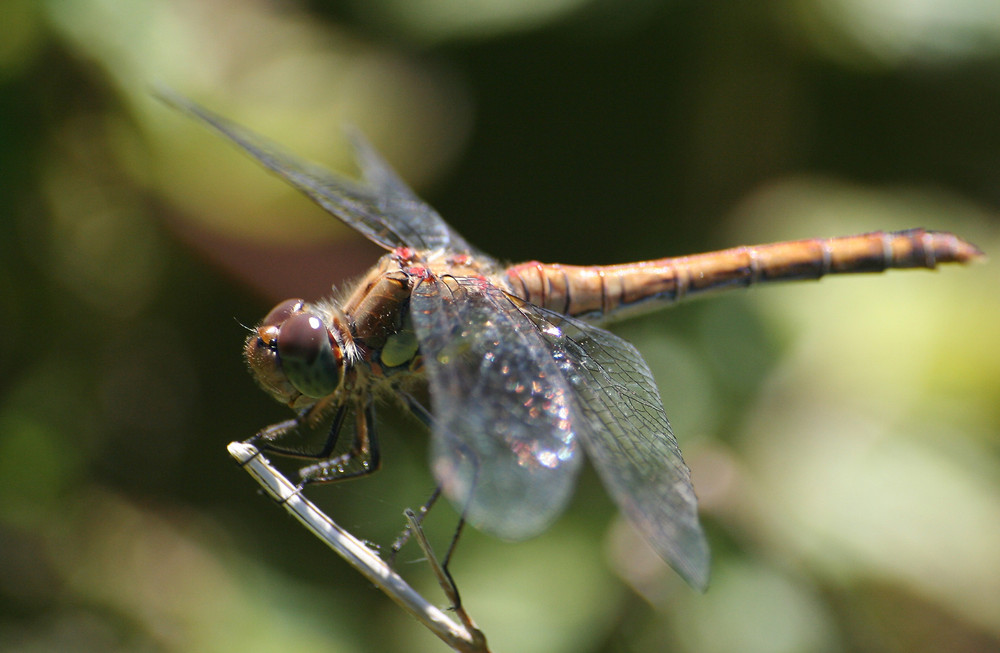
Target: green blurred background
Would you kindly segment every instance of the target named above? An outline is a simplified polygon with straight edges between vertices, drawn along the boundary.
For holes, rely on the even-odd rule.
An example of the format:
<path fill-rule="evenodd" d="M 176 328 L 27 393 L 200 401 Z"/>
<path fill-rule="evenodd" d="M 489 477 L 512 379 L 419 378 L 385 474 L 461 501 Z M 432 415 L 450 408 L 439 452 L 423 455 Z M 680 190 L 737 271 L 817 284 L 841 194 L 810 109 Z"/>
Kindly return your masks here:
<path fill-rule="evenodd" d="M 239 355 L 244 330 L 284 296 L 317 297 L 373 263 L 379 252 L 195 123 L 151 99 L 150 87 L 162 83 L 334 169 L 352 172 L 342 125 L 359 125 L 407 180 L 469 240 L 502 259 L 611 263 L 786 239 L 922 226 L 957 231 L 997 258 L 1000 239 L 1000 4 L 985 0 L 942 3 L 821 0 L 713 3 L 660 0 L 310 0 L 5 0 L 0 6 L 0 372 L 0 651 L 440 651 L 445 647 L 263 497 L 224 447 L 287 415 L 249 379 Z M 712 585 L 704 596 L 690 590 L 622 523 L 589 470 L 567 515 L 539 539 L 510 545 L 467 530 L 452 566 L 466 604 L 496 651 L 730 651 L 1000 651 L 1000 270 L 989 262 L 965 268 L 895 273 L 755 290 L 690 304 L 616 327 L 650 362 L 693 474 L 714 553 Z M 369 479 L 313 490 L 310 495 L 355 534 L 385 545 L 400 531 L 402 508 L 421 504 L 434 486 L 426 469 L 426 433 L 389 409 L 382 409 L 383 471 Z M 400 568 L 413 583 L 444 604 L 416 550 L 405 549 Z M 427 522 L 434 546 L 446 546 L 456 513 L 442 504 Z"/>

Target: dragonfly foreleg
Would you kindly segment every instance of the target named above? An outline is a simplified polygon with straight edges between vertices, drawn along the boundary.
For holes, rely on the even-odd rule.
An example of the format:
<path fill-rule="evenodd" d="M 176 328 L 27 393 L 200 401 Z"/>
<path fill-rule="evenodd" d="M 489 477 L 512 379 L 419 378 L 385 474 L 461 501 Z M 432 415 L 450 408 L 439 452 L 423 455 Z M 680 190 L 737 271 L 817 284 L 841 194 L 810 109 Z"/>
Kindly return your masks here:
<path fill-rule="evenodd" d="M 375 427 L 374 404 L 370 401 L 362 408 L 358 408 L 355 412 L 356 419 L 354 436 L 349 450 L 342 454 L 302 468 L 298 472 L 303 486 L 312 483 L 334 482 L 371 474 L 380 467 L 380 454 Z M 328 457 L 336 442 L 335 437 L 331 436 L 323 450 Z"/>
<path fill-rule="evenodd" d="M 305 410 L 295 418 L 283 421 L 269 426 L 259 432 L 245 442 L 254 446 L 263 451 L 283 456 L 307 459 L 327 459 L 336 446 L 349 406 L 345 403 L 339 407 L 327 431 L 323 446 L 318 451 L 312 452 L 308 451 L 304 448 L 294 448 L 277 444 L 283 441 L 292 441 L 298 432 L 307 427 L 312 418 L 314 409 Z"/>
<path fill-rule="evenodd" d="M 245 444 L 249 444 L 261 449 L 265 449 L 269 451 L 274 451 L 272 443 L 283 435 L 296 428 L 299 424 L 299 418 L 294 418 L 270 425 L 257 433 L 245 441 Z"/>

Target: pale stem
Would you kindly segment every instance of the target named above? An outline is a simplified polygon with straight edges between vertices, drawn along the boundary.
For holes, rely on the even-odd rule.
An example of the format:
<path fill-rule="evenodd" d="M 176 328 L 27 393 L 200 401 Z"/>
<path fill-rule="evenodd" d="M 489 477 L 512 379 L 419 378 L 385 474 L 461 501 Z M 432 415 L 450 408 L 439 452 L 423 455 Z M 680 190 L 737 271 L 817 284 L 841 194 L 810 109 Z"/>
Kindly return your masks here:
<path fill-rule="evenodd" d="M 229 453 L 261 486 L 269 496 L 280 504 L 305 527 L 389 597 L 423 624 L 453 649 L 465 653 L 488 653 L 484 636 L 472 624 L 462 609 L 459 614 L 468 626 L 457 623 L 428 601 L 395 572 L 371 549 L 337 524 L 306 497 L 252 445 L 241 442 L 233 442 L 228 445 Z M 418 540 L 437 574 L 441 570 L 417 524 Z M 452 583 L 440 572 L 439 579 L 450 600 L 455 592 Z"/>

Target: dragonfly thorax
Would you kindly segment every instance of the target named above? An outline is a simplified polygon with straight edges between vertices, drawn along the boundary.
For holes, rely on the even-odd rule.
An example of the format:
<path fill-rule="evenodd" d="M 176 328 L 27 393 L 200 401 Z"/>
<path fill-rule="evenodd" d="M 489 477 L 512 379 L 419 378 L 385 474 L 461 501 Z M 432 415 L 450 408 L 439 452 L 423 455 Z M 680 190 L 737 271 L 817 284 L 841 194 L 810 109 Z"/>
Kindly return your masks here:
<path fill-rule="evenodd" d="M 334 392 L 342 383 L 351 358 L 345 352 L 352 350 L 352 340 L 348 329 L 338 328 L 340 320 L 333 320 L 329 326 L 321 314 L 302 299 L 290 299 L 279 304 L 271 310 L 245 342 L 244 353 L 248 365 L 258 384 L 278 401 L 294 407 L 303 401 L 311 403 Z"/>

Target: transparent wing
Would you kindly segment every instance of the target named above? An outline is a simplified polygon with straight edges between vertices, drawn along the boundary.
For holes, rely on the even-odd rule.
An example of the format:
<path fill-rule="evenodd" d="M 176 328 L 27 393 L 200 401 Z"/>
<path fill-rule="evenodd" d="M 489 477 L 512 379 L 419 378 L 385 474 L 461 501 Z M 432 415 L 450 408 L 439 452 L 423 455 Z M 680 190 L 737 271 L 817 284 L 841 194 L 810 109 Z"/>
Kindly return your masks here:
<path fill-rule="evenodd" d="M 229 121 L 172 92 L 160 90 L 159 95 L 163 100 L 196 118 L 235 143 L 264 166 L 304 193 L 326 210 L 377 244 L 387 249 L 404 246 L 422 250 L 441 248 L 458 252 L 471 252 L 468 243 L 448 226 L 440 216 L 414 194 L 356 130 L 350 132 L 366 185 L 358 184 L 286 152 L 279 146 L 243 127 Z"/>
<path fill-rule="evenodd" d="M 348 131 L 363 178 L 367 185 L 375 191 L 378 209 L 396 225 L 396 230 L 410 247 L 431 249 L 442 247 L 451 251 L 471 253 L 476 250 L 447 224 L 435 210 L 423 201 L 407 186 L 358 129 L 351 127 Z M 419 242 L 423 245 L 416 245 L 412 242 Z"/>
<path fill-rule="evenodd" d="M 434 420 L 431 447 L 431 467 L 445 494 L 477 529 L 508 539 L 524 539 L 545 530 L 569 502 L 581 464 L 573 426 L 579 413 L 572 390 L 549 353 L 545 340 L 502 291 L 481 278 L 427 278 L 417 285 L 411 299 L 411 311 L 428 379 Z"/>
<path fill-rule="evenodd" d="M 605 486 L 622 511 L 668 563 L 693 586 L 703 590 L 707 585 L 709 562 L 708 546 L 698 520 L 697 503 L 689 473 L 669 424 L 650 370 L 635 347 L 607 331 L 580 321 L 525 303 L 520 309 L 536 326 L 564 377 L 575 391 L 585 422 L 578 424 L 577 434 Z"/>

